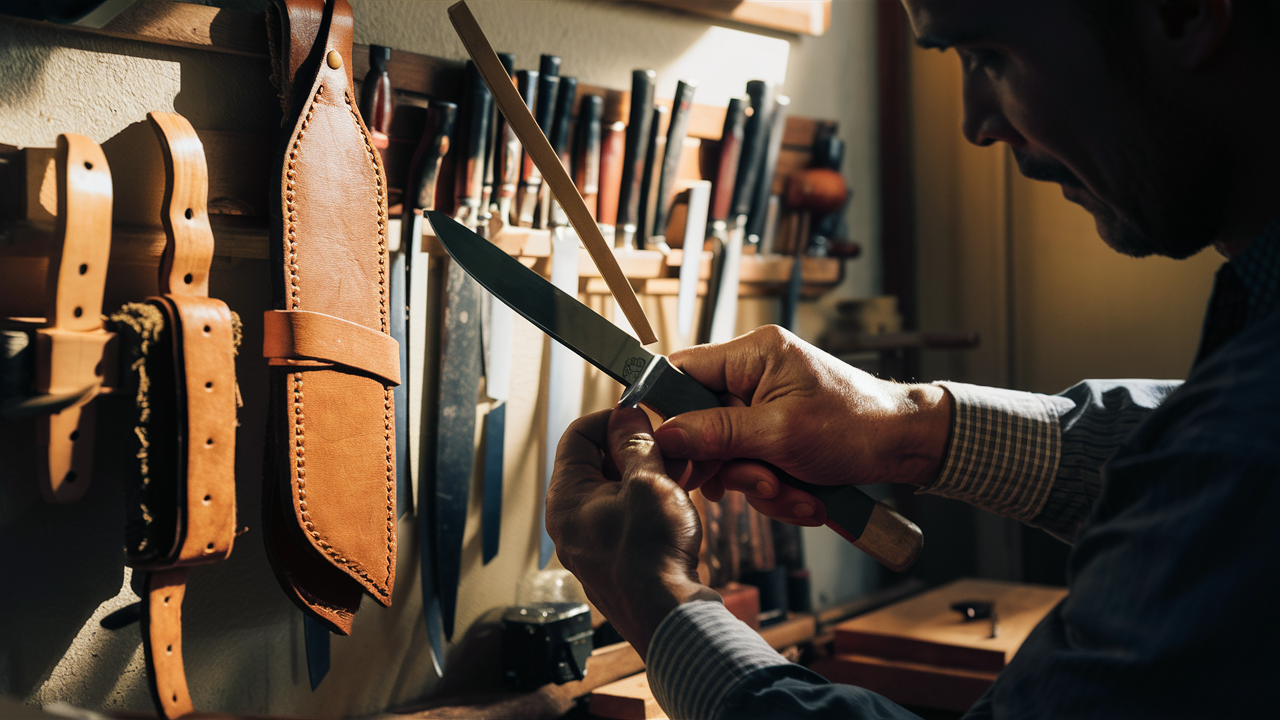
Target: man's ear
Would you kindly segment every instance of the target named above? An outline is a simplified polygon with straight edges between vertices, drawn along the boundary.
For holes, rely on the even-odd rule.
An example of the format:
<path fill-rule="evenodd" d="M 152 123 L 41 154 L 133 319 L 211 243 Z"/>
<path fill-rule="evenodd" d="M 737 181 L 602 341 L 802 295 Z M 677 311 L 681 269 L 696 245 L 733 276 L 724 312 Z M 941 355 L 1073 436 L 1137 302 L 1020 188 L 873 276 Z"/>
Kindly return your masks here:
<path fill-rule="evenodd" d="M 1156 4 L 1168 49 L 1185 69 L 1198 68 L 1216 53 L 1230 28 L 1233 16 L 1233 0 L 1158 0 Z"/>

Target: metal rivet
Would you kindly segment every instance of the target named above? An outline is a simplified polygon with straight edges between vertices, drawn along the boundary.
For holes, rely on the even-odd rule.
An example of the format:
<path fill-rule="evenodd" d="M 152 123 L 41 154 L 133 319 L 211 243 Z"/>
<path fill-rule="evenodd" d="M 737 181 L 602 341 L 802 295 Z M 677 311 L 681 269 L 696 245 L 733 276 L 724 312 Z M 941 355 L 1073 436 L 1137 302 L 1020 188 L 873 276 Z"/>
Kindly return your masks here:
<path fill-rule="evenodd" d="M 327 62 L 330 67 L 334 69 L 338 69 L 342 67 L 343 60 L 339 52 L 335 50 L 330 50 L 327 56 Z"/>

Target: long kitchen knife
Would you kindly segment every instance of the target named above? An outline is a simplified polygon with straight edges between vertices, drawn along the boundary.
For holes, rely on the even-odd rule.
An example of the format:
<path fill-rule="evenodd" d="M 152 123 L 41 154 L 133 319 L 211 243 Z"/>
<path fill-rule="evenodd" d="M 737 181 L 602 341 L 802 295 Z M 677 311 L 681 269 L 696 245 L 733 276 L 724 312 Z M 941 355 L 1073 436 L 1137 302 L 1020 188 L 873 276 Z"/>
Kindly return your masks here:
<path fill-rule="evenodd" d="M 430 610 L 435 605 L 437 573 L 434 534 L 434 500 L 431 486 L 420 477 L 420 469 L 427 466 L 423 454 L 425 437 L 427 456 L 431 455 L 430 442 L 434 435 L 434 419 L 426 418 L 427 409 L 435 407 L 438 390 L 437 354 L 430 351 L 435 344 L 427 340 L 433 328 L 439 338 L 438 320 L 430 317 L 440 304 L 428 302 L 429 292 L 438 288 L 442 263 L 437 260 L 435 278 L 431 277 L 430 257 L 422 249 L 422 211 L 434 209 L 441 160 L 449 151 L 458 107 L 452 103 L 432 101 L 428 107 L 423 132 L 415 153 L 405 191 L 404 214 L 402 218 L 402 244 L 408 248 L 408 269 L 409 349 L 411 362 L 408 366 L 410 429 L 410 467 L 417 484 L 421 589 L 433 665 L 437 676 L 441 676 L 441 664 L 444 658 L 444 639 L 438 611 L 433 614 Z"/>
<path fill-rule="evenodd" d="M 492 215 L 492 208 L 497 204 L 503 183 L 504 156 L 507 148 L 505 141 L 504 119 L 496 105 L 491 103 L 491 116 L 488 140 L 486 144 L 485 175 L 481 207 L 486 223 Z M 498 57 L 509 77 L 514 73 L 515 55 L 510 53 L 499 53 Z"/>
<path fill-rule="evenodd" d="M 711 182 L 703 180 L 692 183 L 689 188 L 686 219 L 682 242 L 683 253 L 679 274 L 677 297 L 677 328 L 681 338 L 687 339 L 693 329 L 694 311 L 699 272 L 703 253 L 704 235 L 711 193 Z"/>
<path fill-rule="evenodd" d="M 718 296 L 726 246 L 728 241 L 728 218 L 731 209 L 744 132 L 746 102 L 741 98 L 732 98 L 728 104 L 720 142 L 718 163 L 713 182 L 709 213 L 710 219 L 707 230 L 707 239 L 712 247 L 712 259 L 698 335 L 699 342 L 709 342 L 716 300 Z"/>
<path fill-rule="evenodd" d="M 619 197 L 621 190 L 624 167 L 624 150 L 626 126 L 621 120 L 610 121 L 606 119 L 602 121 L 601 136 L 600 175 L 596 220 L 609 247 L 616 246 L 616 231 Z"/>
<path fill-rule="evenodd" d="M 766 116 L 771 104 L 772 87 L 764 81 L 749 81 L 747 88 L 751 111 L 747 118 L 744 129 L 742 152 L 737 170 L 731 210 L 735 218 L 725 243 L 709 335 L 709 342 L 726 342 L 736 335 L 739 275 L 746 227 L 754 198 L 767 131 Z"/>
<path fill-rule="evenodd" d="M 499 249 L 440 212 L 430 212 L 426 215 L 444 246 L 457 263 L 494 294 L 543 331 L 618 382 L 628 386 L 622 404 L 642 403 L 666 417 L 694 410 L 720 407 L 718 396 L 672 366 L 665 357 L 650 352 L 631 336 Z M 824 502 L 827 512 L 827 525 L 887 567 L 901 572 L 918 556 L 923 537 L 918 527 L 882 503 L 878 503 L 854 486 L 820 486 L 796 480 L 775 469 L 781 481 L 808 492 Z"/>
<path fill-rule="evenodd" d="M 669 220 L 675 180 L 678 173 L 692 111 L 693 100 L 697 87 L 697 82 L 692 80 L 679 80 L 673 100 L 660 176 L 656 192 L 653 228 L 647 243 L 666 253 L 670 249 L 666 240 L 667 224 Z"/>
<path fill-rule="evenodd" d="M 473 467 L 475 414 L 481 368 L 480 289 L 461 267 L 452 261 L 448 264 L 443 311 L 443 335 L 440 341 L 439 395 L 435 444 L 435 506 L 437 566 L 437 599 L 445 639 L 452 639 L 464 533 Z M 491 95 L 473 63 L 467 63 L 465 90 L 466 116 L 465 153 L 460 172 L 456 214 L 459 219 L 484 231 L 479 221 L 486 144 L 489 136 Z"/>
<path fill-rule="evenodd" d="M 641 186 L 647 159 L 647 144 L 652 118 L 656 73 L 652 70 L 638 70 L 633 71 L 630 101 L 629 120 L 626 129 L 622 182 L 619 195 L 615 235 L 615 243 L 617 247 L 632 249 L 636 248 L 636 236 L 641 208 Z"/>
<path fill-rule="evenodd" d="M 768 123 L 760 173 L 756 187 L 751 211 L 746 229 L 746 243 L 759 248 L 764 232 L 768 215 L 768 205 L 772 189 L 785 128 L 790 99 L 784 95 L 779 95 L 775 98 Z"/>
<path fill-rule="evenodd" d="M 549 136 L 552 123 L 554 122 L 560 82 L 559 74 L 560 60 L 557 56 L 543 55 L 541 60 L 537 88 L 535 119 L 543 134 Z M 529 227 L 545 227 L 546 218 L 537 218 L 543 187 L 541 171 L 527 151 L 525 159 L 530 169 L 527 182 L 520 200 L 519 225 Z M 542 222 L 535 225 L 538 220 Z"/>

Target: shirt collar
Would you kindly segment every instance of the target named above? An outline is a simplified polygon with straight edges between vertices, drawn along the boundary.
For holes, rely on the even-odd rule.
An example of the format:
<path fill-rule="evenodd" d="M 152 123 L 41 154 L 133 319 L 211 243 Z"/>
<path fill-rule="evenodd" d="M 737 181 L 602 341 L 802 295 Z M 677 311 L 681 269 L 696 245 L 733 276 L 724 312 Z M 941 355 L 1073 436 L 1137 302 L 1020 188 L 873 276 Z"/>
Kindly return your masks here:
<path fill-rule="evenodd" d="M 1280 297 L 1280 218 L 1276 218 L 1240 255 L 1232 259 L 1229 263 L 1246 290 L 1249 322 L 1265 317 L 1275 308 Z"/>

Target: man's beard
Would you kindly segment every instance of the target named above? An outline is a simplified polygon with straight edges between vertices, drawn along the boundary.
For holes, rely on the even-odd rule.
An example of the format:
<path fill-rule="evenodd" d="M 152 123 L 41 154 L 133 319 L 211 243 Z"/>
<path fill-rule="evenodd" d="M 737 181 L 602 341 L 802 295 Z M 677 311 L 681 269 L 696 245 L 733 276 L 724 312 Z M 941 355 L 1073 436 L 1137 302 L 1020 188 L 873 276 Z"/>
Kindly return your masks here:
<path fill-rule="evenodd" d="M 1211 243 L 1222 225 L 1222 200 L 1226 193 L 1228 173 L 1222 171 L 1193 174 L 1193 191 L 1184 194 L 1195 199 L 1187 202 L 1167 192 L 1162 193 L 1149 186 L 1161 180 L 1159 168 L 1152 164 L 1148 171 L 1151 175 L 1137 180 L 1149 187 L 1149 194 L 1154 195 L 1156 202 L 1147 204 L 1160 208 L 1144 214 L 1156 217 L 1135 218 L 1123 216 L 1089 191 L 1081 180 L 1065 166 L 1052 159 L 1032 157 L 1015 147 L 1013 153 L 1020 172 L 1030 179 L 1057 183 L 1073 190 L 1078 203 L 1094 217 L 1099 235 L 1112 248 L 1122 254 L 1136 258 L 1157 255 L 1181 260 L 1194 255 Z"/>

